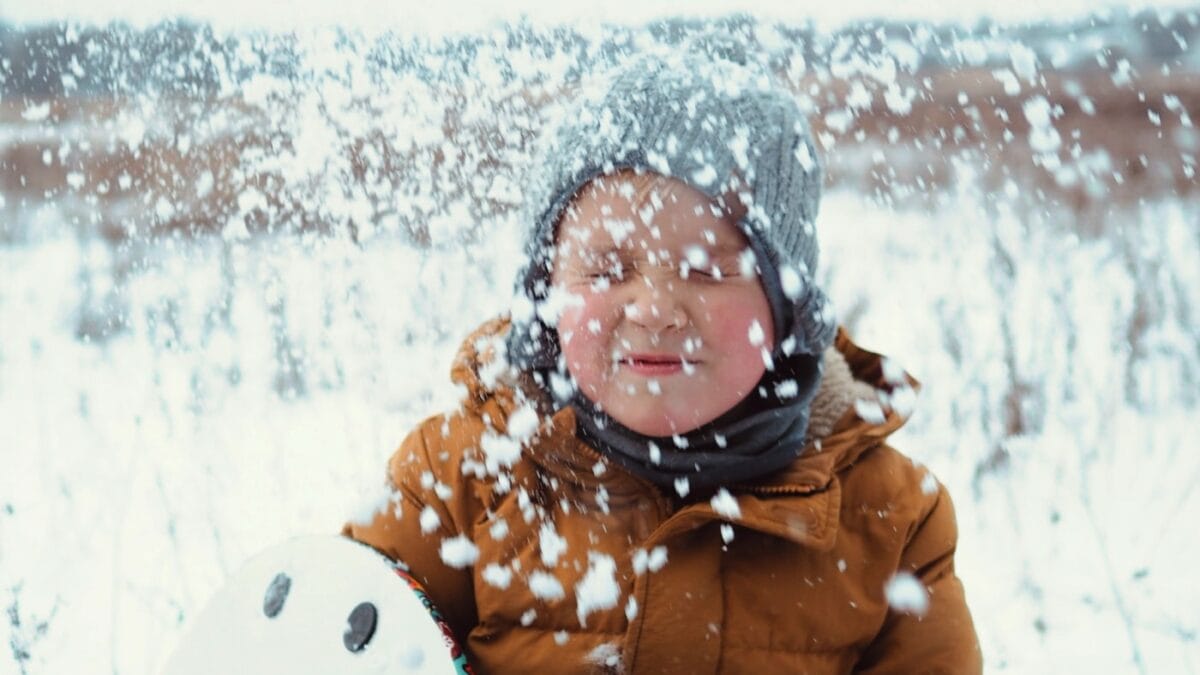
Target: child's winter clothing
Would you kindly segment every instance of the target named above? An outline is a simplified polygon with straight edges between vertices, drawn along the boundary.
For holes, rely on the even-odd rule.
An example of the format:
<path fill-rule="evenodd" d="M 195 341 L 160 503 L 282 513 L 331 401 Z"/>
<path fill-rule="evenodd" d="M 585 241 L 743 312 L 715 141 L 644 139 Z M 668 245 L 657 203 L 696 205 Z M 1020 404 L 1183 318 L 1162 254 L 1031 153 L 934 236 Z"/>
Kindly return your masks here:
<path fill-rule="evenodd" d="M 620 70 L 597 95 L 588 94 L 545 143 L 542 169 L 529 183 L 528 205 L 532 234 L 511 320 L 489 321 L 464 343 L 451 375 L 468 393 L 459 411 L 426 419 L 404 442 L 388 465 L 392 499 L 367 523 L 346 525 L 344 533 L 407 565 L 458 633 L 479 671 L 537 673 L 606 672 L 979 673 L 982 668 L 975 633 L 953 562 L 957 532 L 950 498 L 933 477 L 887 445 L 886 438 L 900 426 L 917 384 L 908 376 L 887 378 L 881 357 L 857 347 L 838 326 L 815 276 L 818 254 L 814 228 L 822 173 L 807 126 L 794 99 L 726 48 L 717 56 L 637 59 Z M 747 293 L 710 312 L 716 286 L 688 286 L 685 274 L 654 287 L 648 278 L 615 274 L 616 282 L 583 291 L 612 323 L 591 322 L 604 365 L 616 374 L 637 371 L 631 364 L 666 358 L 685 364 L 683 334 L 701 325 L 752 338 L 758 328 L 763 351 L 738 362 L 716 348 L 703 357 L 759 384 L 746 395 L 739 384 L 711 416 L 670 438 L 649 438 L 621 424 L 571 379 L 584 360 L 564 361 L 562 344 L 550 304 L 557 232 L 567 205 L 589 181 L 621 169 L 655 172 L 699 191 L 726 215 L 715 222 L 751 260 L 752 271 L 739 276 Z M 668 335 L 628 317 L 656 313 L 652 300 L 693 312 Z M 682 374 L 671 381 L 676 401 L 713 402 Z M 620 254 L 658 266 L 657 244 Z M 647 376 L 608 401 L 625 404 L 625 392 L 660 384 Z M 733 324 L 728 315 L 755 306 L 754 323 Z M 643 292 L 649 312 L 629 314 L 633 294 Z M 654 237 L 654 208 L 634 217 Z M 690 210 L 675 228 L 698 238 Z M 758 317 L 772 322 L 773 344 L 762 335 Z M 630 404 L 648 411 L 662 398 Z M 671 353 L 629 356 L 640 348 Z"/>
<path fill-rule="evenodd" d="M 877 419 L 872 413 L 875 389 L 900 402 L 917 386 L 916 381 L 888 382 L 879 356 L 855 346 L 843 332 L 823 356 L 827 372 L 812 405 L 809 442 L 793 465 L 760 482 L 680 499 L 619 469 L 576 437 L 574 409 L 567 407 L 546 416 L 535 431 L 528 406 L 550 403 L 530 379 L 499 382 L 506 322 L 492 321 L 464 342 L 451 376 L 469 392 L 460 412 L 428 418 L 404 442 L 388 466 L 395 498 L 367 524 L 347 524 L 345 533 L 408 565 L 459 634 L 480 672 L 567 673 L 580 672 L 677 673 L 731 672 L 880 673 L 978 673 L 982 669 L 974 629 L 953 564 L 957 530 L 949 497 L 932 476 L 886 444 L 886 437 L 902 425 L 902 416 L 885 403 Z M 925 612 L 915 615 L 891 610 L 884 590 L 891 587 L 926 598 Z M 478 550 L 477 558 L 464 557 L 459 549 L 468 541 Z"/>

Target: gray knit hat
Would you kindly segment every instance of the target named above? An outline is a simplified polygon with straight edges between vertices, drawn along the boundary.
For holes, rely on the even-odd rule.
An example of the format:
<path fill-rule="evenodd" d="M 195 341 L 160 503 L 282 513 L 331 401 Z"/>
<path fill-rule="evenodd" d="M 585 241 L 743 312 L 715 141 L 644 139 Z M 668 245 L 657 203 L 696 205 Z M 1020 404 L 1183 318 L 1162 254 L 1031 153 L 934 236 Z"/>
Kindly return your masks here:
<path fill-rule="evenodd" d="M 814 226 L 821 191 L 822 171 L 809 128 L 795 99 L 765 68 L 750 64 L 737 44 L 708 41 L 671 54 L 645 54 L 614 70 L 597 86 L 584 90 L 556 127 L 544 136 L 532 182 L 527 185 L 527 217 L 534 226 L 527 248 L 527 264 L 518 276 L 512 328 L 508 340 L 510 361 L 522 368 L 553 368 L 558 346 L 541 304 L 548 294 L 556 225 L 564 209 L 580 188 L 597 176 L 623 168 L 642 169 L 677 178 L 716 199 L 734 189 L 749 211 L 739 224 L 755 252 L 775 322 L 776 356 L 799 354 L 818 356 L 832 343 L 837 327 L 827 298 L 813 281 L 819 256 Z"/>

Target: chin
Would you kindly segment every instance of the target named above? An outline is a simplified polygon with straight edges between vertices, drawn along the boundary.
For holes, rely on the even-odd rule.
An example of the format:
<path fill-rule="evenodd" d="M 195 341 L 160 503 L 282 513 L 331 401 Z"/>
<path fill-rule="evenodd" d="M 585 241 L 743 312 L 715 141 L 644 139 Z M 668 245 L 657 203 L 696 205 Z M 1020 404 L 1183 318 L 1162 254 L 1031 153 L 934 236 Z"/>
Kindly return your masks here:
<path fill-rule="evenodd" d="M 649 437 L 669 437 L 676 434 L 680 435 L 685 434 L 701 426 L 693 422 L 678 422 L 665 413 L 656 415 L 641 415 L 631 416 L 627 415 L 613 416 L 616 421 L 633 431 Z"/>

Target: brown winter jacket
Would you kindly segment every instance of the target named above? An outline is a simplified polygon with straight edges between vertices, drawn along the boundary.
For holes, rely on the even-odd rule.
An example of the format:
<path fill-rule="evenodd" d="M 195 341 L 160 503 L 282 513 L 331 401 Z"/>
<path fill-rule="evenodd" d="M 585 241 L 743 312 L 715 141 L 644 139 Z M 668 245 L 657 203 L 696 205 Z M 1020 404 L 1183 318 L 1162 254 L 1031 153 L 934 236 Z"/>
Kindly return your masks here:
<path fill-rule="evenodd" d="M 898 411 L 853 405 L 878 390 L 900 394 L 917 383 L 905 375 L 899 389 L 885 379 L 881 356 L 856 347 L 843 331 L 825 356 L 826 372 L 812 410 L 809 445 L 790 467 L 760 483 L 730 488 L 737 509 L 705 496 L 685 502 L 621 470 L 575 437 L 572 409 L 544 413 L 535 435 L 516 428 L 510 433 L 526 440 L 510 470 L 505 467 L 508 419 L 534 388 L 523 382 L 506 382 L 494 359 L 508 324 L 495 319 L 464 342 L 451 374 L 467 391 L 462 410 L 426 419 L 403 443 L 388 465 L 392 499 L 368 524 L 347 524 L 343 533 L 407 564 L 461 638 L 478 673 L 565 673 L 979 673 L 981 659 L 974 628 L 953 563 L 957 532 L 952 504 L 943 486 L 884 441 L 904 422 Z M 890 610 L 884 587 L 898 573 L 912 573 L 926 589 L 928 606 L 921 615 Z M 449 539 L 469 552 L 447 548 L 449 564 L 442 557 L 442 541 Z M 467 565 L 472 546 L 477 547 L 478 559 Z"/>

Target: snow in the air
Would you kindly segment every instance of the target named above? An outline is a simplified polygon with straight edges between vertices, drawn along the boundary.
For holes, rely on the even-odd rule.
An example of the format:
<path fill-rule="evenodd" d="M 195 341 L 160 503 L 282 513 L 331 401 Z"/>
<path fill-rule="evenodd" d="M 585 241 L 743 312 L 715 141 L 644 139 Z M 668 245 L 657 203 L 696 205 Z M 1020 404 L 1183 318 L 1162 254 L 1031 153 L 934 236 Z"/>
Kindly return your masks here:
<path fill-rule="evenodd" d="M 508 418 L 508 425 L 507 429 L 510 436 L 519 442 L 525 441 L 532 437 L 537 428 L 539 421 L 536 411 L 530 406 L 526 405 L 519 408 Z"/>
<path fill-rule="evenodd" d="M 655 547 L 649 551 L 642 549 L 637 549 L 632 557 L 633 569 L 636 574 L 641 574 L 647 571 L 652 573 L 661 570 L 668 560 L 668 552 L 666 547 L 661 545 Z"/>
<path fill-rule="evenodd" d="M 894 611 L 920 616 L 924 615 L 928 609 L 929 599 L 928 592 L 923 584 L 912 574 L 905 572 L 901 572 L 889 579 L 885 587 L 885 595 L 889 605 Z"/>
<path fill-rule="evenodd" d="M 674 479 L 674 487 L 677 495 L 682 498 L 687 496 L 690 492 L 690 480 L 684 477 Z"/>
<path fill-rule="evenodd" d="M 620 600 L 620 588 L 616 581 L 616 563 L 610 555 L 591 553 L 588 557 L 588 569 L 584 576 L 574 589 L 578 618 L 582 626 L 587 626 L 587 616 L 596 611 L 614 608 Z"/>
<path fill-rule="evenodd" d="M 494 540 L 499 541 L 505 539 L 508 534 L 508 525 L 506 520 L 502 519 L 497 519 L 489 528 L 489 534 Z"/>
<path fill-rule="evenodd" d="M 533 595 L 519 622 L 531 627 L 548 604 L 569 600 L 582 624 L 607 611 L 634 620 L 642 608 L 615 585 L 620 573 L 657 574 L 673 564 L 664 545 L 614 558 L 569 548 L 544 512 L 578 508 L 555 493 L 544 506 L 511 477 L 541 422 L 528 406 L 495 421 L 461 471 L 519 495 L 520 512 L 488 520 L 472 534 L 492 547 L 531 537 L 534 564 L 582 575 L 567 588 L 549 571 L 480 560 L 475 542 L 441 519 L 459 476 L 428 473 L 417 486 L 432 504 L 405 509 L 387 481 L 388 458 L 421 419 L 454 409 L 467 393 L 447 377 L 462 339 L 483 320 L 507 310 L 553 316 L 576 299 L 514 306 L 512 284 L 527 227 L 520 214 L 534 135 L 552 121 L 563 86 L 632 50 L 667 39 L 677 25 L 645 26 L 680 9 L 653 2 L 576 5 L 528 0 L 529 23 L 476 3 L 401 9 L 366 0 L 301 6 L 285 13 L 256 3 L 66 2 L 0 5 L 0 522 L 0 616 L 5 617 L 0 672 L 152 674 L 215 591 L 256 552 L 297 535 L 333 532 L 386 511 L 415 521 L 447 565 L 479 575 L 491 592 Z M 910 418 L 890 442 L 914 459 L 923 494 L 953 499 L 960 538 L 954 562 L 973 612 L 988 672 L 1188 673 L 1198 669 L 1194 523 L 1200 520 L 1200 455 L 1192 451 L 1200 397 L 1200 239 L 1198 235 L 1195 5 L 1121 2 L 955 3 L 751 3 L 743 39 L 789 83 L 813 125 L 828 187 L 814 224 L 821 246 L 816 269 L 779 268 L 782 292 L 795 299 L 817 284 L 857 343 L 887 355 L 880 377 L 890 386 L 853 405 L 861 419 Z M 899 573 L 883 589 L 892 610 L 920 615 L 932 599 L 915 576 Z M 179 12 L 212 29 L 212 39 L 142 51 L 190 24 L 156 24 Z M 926 20 L 896 32 L 881 24 L 838 38 L 848 20 Z M 708 503 L 727 520 L 738 520 L 737 490 L 722 490 Z M 729 6 L 689 2 L 690 21 L 710 26 Z M 745 544 L 747 531 L 725 522 L 714 527 L 730 552 Z M 34 40 L 35 22 L 71 16 L 83 21 Z M 759 264 L 749 248 L 737 257 L 737 273 L 753 277 Z M 737 334 L 766 349 L 764 326 L 740 326 Z M 695 500 L 689 480 L 679 479 L 664 496 Z M 837 559 L 838 582 L 871 562 Z M 555 41 L 555 26 L 568 26 L 583 47 Z M 505 376 L 499 361 L 479 374 L 486 384 Z M 683 256 L 693 270 L 708 269 L 701 250 Z M 785 379 L 773 394 L 798 396 L 797 382 Z M 551 378 L 557 395 L 572 395 L 570 380 Z M 706 166 L 690 178 L 706 185 L 718 177 Z M 434 652 L 400 655 L 415 669 Z M 794 157 L 806 166 L 815 159 L 800 145 Z M 442 472 L 446 456 L 423 457 Z"/>
<path fill-rule="evenodd" d="M 737 498 L 732 495 L 726 488 L 720 488 L 710 501 L 711 506 L 716 513 L 724 518 L 735 520 L 741 518 L 741 513 Z"/>
<path fill-rule="evenodd" d="M 763 328 L 757 320 L 754 320 L 748 328 L 748 338 L 751 345 L 756 346 L 762 345 L 765 337 Z"/>
<path fill-rule="evenodd" d="M 491 563 L 483 568 L 482 577 L 485 582 L 500 589 L 507 589 L 511 582 L 513 573 L 511 568 L 507 566 L 502 566 L 495 563 Z"/>
<path fill-rule="evenodd" d="M 479 550 L 469 538 L 462 534 L 443 539 L 440 546 L 440 556 L 443 562 L 448 566 L 459 569 L 471 566 L 475 563 L 479 555 Z"/>
<path fill-rule="evenodd" d="M 795 269 L 789 265 L 784 265 L 780 267 L 780 278 L 783 291 L 788 298 L 793 300 L 799 298 L 803 290 L 803 279 Z"/>
<path fill-rule="evenodd" d="M 530 590 L 536 598 L 549 602 L 560 600 L 565 597 L 565 592 L 560 581 L 553 575 L 541 570 L 536 570 L 531 573 L 528 581 Z"/>
<path fill-rule="evenodd" d="M 751 277 L 756 274 L 757 262 L 752 250 L 748 248 L 740 253 L 738 257 L 739 275 L 745 277 Z"/>
<path fill-rule="evenodd" d="M 420 512 L 419 521 L 422 532 L 427 534 L 433 532 L 439 528 L 441 524 L 441 519 L 435 508 L 427 504 Z"/>
<path fill-rule="evenodd" d="M 567 540 L 559 535 L 551 523 L 543 523 L 538 534 L 538 538 L 542 563 L 551 568 L 557 565 L 560 556 L 567 551 Z"/>
<path fill-rule="evenodd" d="M 513 439 L 512 437 L 489 433 L 482 438 L 481 445 L 484 455 L 487 468 L 490 473 L 495 474 L 502 468 L 510 467 L 517 462 L 521 454 L 521 445 L 519 441 Z"/>

